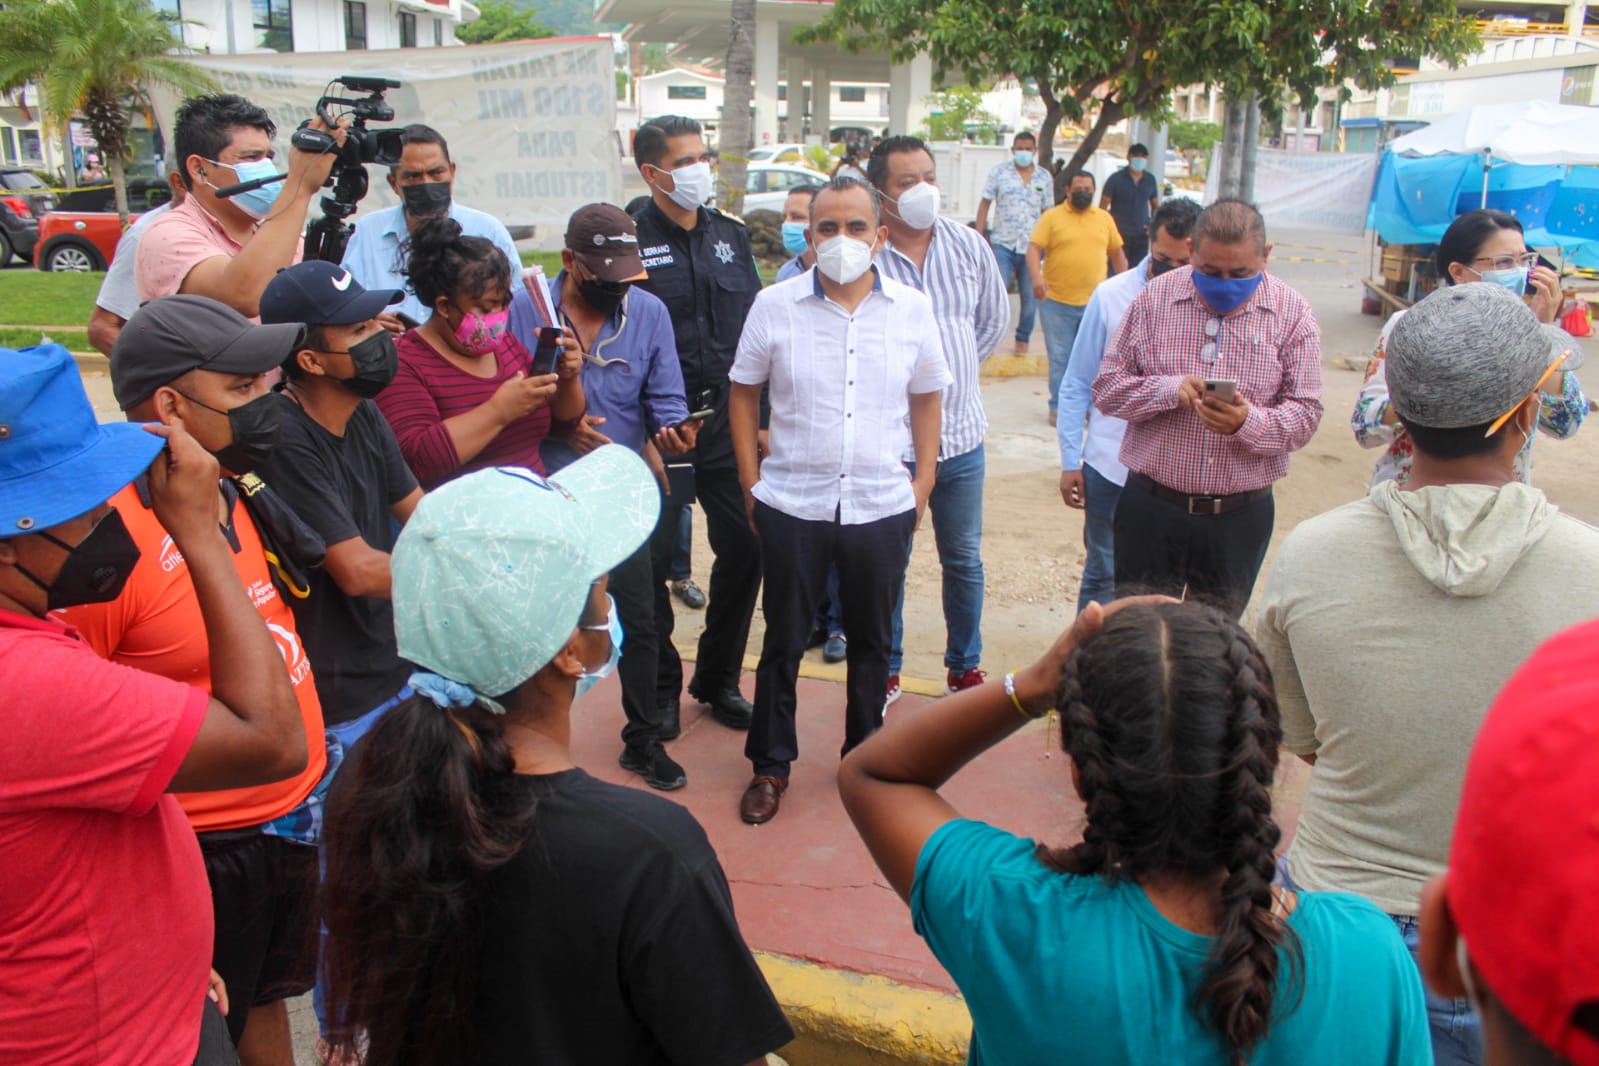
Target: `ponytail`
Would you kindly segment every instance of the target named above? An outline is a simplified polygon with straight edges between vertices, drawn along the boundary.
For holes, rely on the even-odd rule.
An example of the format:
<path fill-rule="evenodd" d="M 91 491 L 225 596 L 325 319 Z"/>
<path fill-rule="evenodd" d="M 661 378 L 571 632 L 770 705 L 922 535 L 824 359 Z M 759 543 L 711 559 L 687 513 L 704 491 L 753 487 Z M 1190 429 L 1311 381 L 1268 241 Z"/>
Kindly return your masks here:
<path fill-rule="evenodd" d="M 352 751 L 331 792 L 326 816 L 324 918 L 329 934 L 322 964 L 330 1042 L 336 1052 L 358 1057 L 367 1066 L 470 1060 L 470 1006 L 475 998 L 482 944 L 481 909 L 486 875 L 513 858 L 528 833 L 534 811 L 511 789 L 514 760 L 503 736 L 503 718 L 480 706 L 443 708 L 417 695 L 389 711 Z"/>
<path fill-rule="evenodd" d="M 1038 848 L 1039 860 L 1062 872 L 1133 882 L 1149 876 L 1175 877 L 1197 882 L 1225 872 L 1209 964 L 1193 1003 L 1230 1049 L 1233 1066 L 1240 1066 L 1285 1009 L 1274 1003 L 1281 949 L 1285 951 L 1296 988 L 1304 969 L 1300 946 L 1291 929 L 1273 913 L 1274 853 L 1282 834 L 1271 816 L 1271 787 L 1282 733 L 1268 669 L 1248 636 L 1228 615 L 1191 603 L 1127 607 L 1108 619 L 1101 632 L 1076 649 L 1065 665 L 1057 705 L 1062 708 L 1062 745 L 1074 760 L 1088 821 L 1081 844 L 1065 849 Z"/>
<path fill-rule="evenodd" d="M 447 216 L 423 219 L 400 249 L 409 286 L 423 304 L 432 310 L 439 296 L 481 296 L 498 288 L 510 289 L 510 263 L 498 246 L 488 238 L 464 236 L 461 225 Z"/>

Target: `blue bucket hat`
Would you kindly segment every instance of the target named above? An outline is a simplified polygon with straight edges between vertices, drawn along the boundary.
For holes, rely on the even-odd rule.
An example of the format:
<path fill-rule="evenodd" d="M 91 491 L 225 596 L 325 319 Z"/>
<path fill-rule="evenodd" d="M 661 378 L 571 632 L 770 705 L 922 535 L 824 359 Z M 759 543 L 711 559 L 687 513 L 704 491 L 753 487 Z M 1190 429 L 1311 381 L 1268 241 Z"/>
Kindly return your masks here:
<path fill-rule="evenodd" d="M 89 512 L 114 495 L 147 469 L 166 442 L 133 423 L 99 424 L 87 396 L 75 361 L 62 345 L 48 344 L 16 351 L 0 348 L 0 540 L 45 530 Z"/>
<path fill-rule="evenodd" d="M 391 559 L 392 593 L 399 656 L 488 698 L 508 693 L 548 664 L 571 638 L 593 583 L 635 552 L 653 532 L 661 508 L 657 483 L 640 456 L 624 446 L 607 444 L 546 479 L 524 468 L 504 467 L 475 471 L 425 495 L 397 540 Z"/>

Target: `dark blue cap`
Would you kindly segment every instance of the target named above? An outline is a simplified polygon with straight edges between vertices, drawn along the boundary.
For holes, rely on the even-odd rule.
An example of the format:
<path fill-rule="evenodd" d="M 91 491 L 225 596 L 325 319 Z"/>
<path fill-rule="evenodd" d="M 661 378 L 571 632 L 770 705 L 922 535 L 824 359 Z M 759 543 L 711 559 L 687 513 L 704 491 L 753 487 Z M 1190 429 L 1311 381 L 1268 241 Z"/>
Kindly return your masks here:
<path fill-rule="evenodd" d="M 367 290 L 342 266 L 318 260 L 299 263 L 278 272 L 263 291 L 259 306 L 261 323 L 302 323 L 309 327 L 328 325 L 352 325 L 373 318 L 389 306 L 403 299 L 405 295 L 401 290 Z"/>

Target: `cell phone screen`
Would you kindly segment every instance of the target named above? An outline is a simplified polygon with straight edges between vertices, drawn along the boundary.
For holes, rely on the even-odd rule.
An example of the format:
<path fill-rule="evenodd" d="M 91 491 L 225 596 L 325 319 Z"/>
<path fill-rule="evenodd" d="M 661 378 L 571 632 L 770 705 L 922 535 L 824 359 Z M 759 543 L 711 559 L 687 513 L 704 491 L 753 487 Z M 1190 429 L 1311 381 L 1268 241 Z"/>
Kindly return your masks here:
<path fill-rule="evenodd" d="M 541 327 L 538 332 L 538 344 L 533 356 L 529 376 L 547 375 L 555 372 L 555 366 L 561 350 L 559 344 L 561 331 L 554 327 Z"/>

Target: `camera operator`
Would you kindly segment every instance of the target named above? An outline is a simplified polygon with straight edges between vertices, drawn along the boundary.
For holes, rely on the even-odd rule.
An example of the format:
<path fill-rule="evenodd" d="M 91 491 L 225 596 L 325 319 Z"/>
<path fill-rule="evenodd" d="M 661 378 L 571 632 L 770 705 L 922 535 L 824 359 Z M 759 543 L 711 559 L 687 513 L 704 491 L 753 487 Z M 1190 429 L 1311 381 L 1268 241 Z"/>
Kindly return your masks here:
<path fill-rule="evenodd" d="M 312 199 L 330 174 L 337 153 L 310 154 L 291 148 L 286 178 L 228 198 L 218 198 L 216 190 L 280 172 L 271 143 L 277 129 L 264 109 L 235 94 L 216 94 L 187 99 L 177 112 L 171 161 L 189 192 L 187 199 L 150 225 L 139 242 L 135 267 L 139 300 L 146 301 L 179 293 L 211 297 L 255 319 L 261 294 L 275 273 L 301 259 L 302 235 Z M 337 143 L 343 144 L 343 122 L 332 132 Z M 319 119 L 312 119 L 311 128 L 328 129 Z"/>
<path fill-rule="evenodd" d="M 399 165 L 390 168 L 387 181 L 403 203 L 369 213 L 357 221 L 341 263 L 367 290 L 400 289 L 406 297 L 388 313 L 379 316 L 379 322 L 395 333 L 403 328 L 395 313 L 403 314 L 421 324 L 433 313 L 407 284 L 404 247 L 411 234 L 424 219 L 446 215 L 459 224 L 465 236 L 489 239 L 506 254 L 514 278 L 521 274 L 521 260 L 508 229 L 493 215 L 455 203 L 452 197 L 456 168 L 442 134 L 425 124 L 411 124 L 401 131 L 402 152 Z"/>

